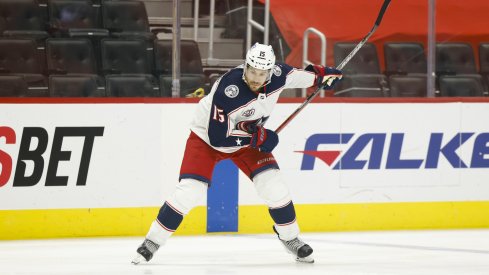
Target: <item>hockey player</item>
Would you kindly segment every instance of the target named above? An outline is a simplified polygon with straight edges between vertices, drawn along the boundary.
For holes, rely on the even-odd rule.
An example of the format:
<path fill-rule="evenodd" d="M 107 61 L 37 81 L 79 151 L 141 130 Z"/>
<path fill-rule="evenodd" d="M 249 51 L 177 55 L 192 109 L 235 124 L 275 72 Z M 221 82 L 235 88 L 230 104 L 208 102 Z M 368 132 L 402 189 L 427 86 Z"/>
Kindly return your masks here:
<path fill-rule="evenodd" d="M 245 63 L 227 72 L 213 85 L 210 93 L 199 102 L 195 116 L 190 128 L 191 132 L 187 141 L 179 177 L 179 182 L 173 195 L 165 201 L 144 240 L 137 250 L 138 255 L 131 263 L 138 264 L 142 260 L 149 261 L 160 246 L 164 245 L 167 240 L 178 227 L 184 217 L 206 193 L 211 181 L 213 168 L 217 162 L 224 159 L 231 159 L 253 182 L 258 194 L 268 205 L 270 214 L 275 223 L 273 229 L 288 252 L 293 254 L 298 262 L 313 262 L 312 255 L 313 249 L 298 237 L 299 231 L 293 202 L 272 152 L 279 142 L 278 134 L 264 126 L 279 98 L 280 93 L 287 88 L 305 88 L 319 85 L 326 89 L 331 89 L 342 76 L 341 71 L 332 68 L 315 65 L 310 65 L 304 70 L 292 67 L 286 64 L 275 63 L 275 56 L 271 46 L 257 43 L 247 52 Z"/>

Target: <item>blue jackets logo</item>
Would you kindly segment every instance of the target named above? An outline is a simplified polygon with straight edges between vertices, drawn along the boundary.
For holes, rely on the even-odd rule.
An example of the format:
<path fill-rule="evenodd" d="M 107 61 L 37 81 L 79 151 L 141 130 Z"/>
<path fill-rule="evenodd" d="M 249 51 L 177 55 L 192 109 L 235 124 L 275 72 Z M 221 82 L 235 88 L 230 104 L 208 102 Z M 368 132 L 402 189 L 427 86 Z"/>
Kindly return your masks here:
<path fill-rule="evenodd" d="M 434 169 L 438 167 L 441 158 L 445 158 L 452 168 L 489 168 L 489 133 L 462 132 L 450 135 L 442 133 L 431 133 L 428 140 L 423 157 L 411 159 L 403 158 L 401 153 L 404 145 L 404 133 L 370 133 L 360 134 L 346 133 L 342 134 L 336 133 L 315 134 L 310 136 L 306 141 L 304 151 L 295 151 L 303 154 L 301 170 L 313 170 L 317 158 L 335 170 L 372 169 Z M 470 158 L 462 159 L 457 151 L 464 143 L 473 138 L 473 145 Z M 318 150 L 319 146 L 324 144 L 335 145 L 340 145 L 346 150 Z M 360 157 L 361 152 L 363 157 L 367 152 L 368 158 Z M 388 137 L 390 141 L 386 144 Z"/>

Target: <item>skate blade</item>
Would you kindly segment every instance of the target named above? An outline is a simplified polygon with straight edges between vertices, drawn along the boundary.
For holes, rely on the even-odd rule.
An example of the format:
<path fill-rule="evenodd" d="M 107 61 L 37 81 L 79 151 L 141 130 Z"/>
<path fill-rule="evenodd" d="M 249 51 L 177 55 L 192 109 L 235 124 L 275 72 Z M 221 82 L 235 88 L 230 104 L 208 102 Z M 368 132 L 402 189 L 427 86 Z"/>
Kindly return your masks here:
<path fill-rule="evenodd" d="M 308 256 L 306 257 L 301 258 L 297 257 L 296 260 L 297 262 L 306 263 L 314 263 L 314 259 L 310 256 Z"/>
<path fill-rule="evenodd" d="M 142 261 L 144 260 L 144 257 L 143 256 L 138 254 L 131 262 L 132 264 L 137 265 Z"/>

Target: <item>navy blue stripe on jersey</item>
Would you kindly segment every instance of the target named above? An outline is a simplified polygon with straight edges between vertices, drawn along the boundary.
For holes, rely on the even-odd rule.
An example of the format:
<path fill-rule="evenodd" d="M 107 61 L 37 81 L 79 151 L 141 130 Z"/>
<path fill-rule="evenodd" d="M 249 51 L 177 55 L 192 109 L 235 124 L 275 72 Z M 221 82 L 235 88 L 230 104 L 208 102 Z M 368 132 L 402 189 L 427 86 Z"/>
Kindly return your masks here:
<path fill-rule="evenodd" d="M 296 215 L 293 203 L 291 200 L 289 203 L 284 206 L 276 208 L 269 208 L 269 212 L 272 218 L 277 225 L 285 225 L 293 223 L 296 219 Z"/>
<path fill-rule="evenodd" d="M 179 181 L 181 181 L 183 179 L 192 179 L 200 181 L 206 183 L 210 186 L 211 180 L 199 175 L 193 174 L 181 174 L 179 177 Z"/>
<path fill-rule="evenodd" d="M 158 215 L 157 218 L 158 223 L 165 229 L 168 231 L 173 232 L 176 230 L 181 223 L 183 219 L 183 214 L 169 205 L 168 202 L 164 202 L 166 203 L 161 207 Z"/>
<path fill-rule="evenodd" d="M 269 164 L 261 167 L 251 172 L 250 177 L 252 179 L 258 174 L 266 170 L 271 169 L 279 169 L 279 168 L 278 164 L 274 163 L 273 164 Z"/>

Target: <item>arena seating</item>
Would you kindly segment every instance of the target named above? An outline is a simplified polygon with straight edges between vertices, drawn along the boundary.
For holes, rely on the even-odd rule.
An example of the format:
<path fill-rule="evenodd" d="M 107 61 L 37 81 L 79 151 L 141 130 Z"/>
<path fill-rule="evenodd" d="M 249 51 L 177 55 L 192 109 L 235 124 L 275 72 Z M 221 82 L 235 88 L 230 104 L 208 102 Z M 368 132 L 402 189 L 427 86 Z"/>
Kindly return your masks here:
<path fill-rule="evenodd" d="M 385 71 L 380 73 L 379 59 L 374 45 L 369 43 L 365 44 L 345 67 L 343 71 L 345 75 L 344 81 L 340 82 L 335 88 L 337 96 L 370 97 L 386 96 L 397 97 L 426 97 L 427 76 L 427 63 L 423 45 L 419 43 L 409 42 L 384 43 L 384 51 Z M 487 96 L 489 79 L 489 44 L 481 44 L 479 49 L 480 65 L 480 71 L 478 73 L 473 51 L 470 45 L 466 43 L 436 43 L 436 96 Z M 335 63 L 337 66 L 354 47 L 356 43 L 335 43 L 334 48 Z M 464 84 L 468 86 L 463 88 Z"/>
<path fill-rule="evenodd" d="M 170 97 L 172 84 L 172 40 L 158 39 L 157 34 L 168 30 L 150 26 L 146 9 L 143 1 L 121 0 L 114 1 L 102 0 L 45 0 L 41 3 L 37 0 L 0 0 L 0 97 L 13 96 L 25 97 L 40 96 L 63 97 Z M 382 48 L 367 42 L 344 68 L 345 79 L 335 87 L 335 95 L 346 97 L 426 97 L 426 46 L 419 42 L 404 41 L 382 43 Z M 436 81 L 437 96 L 487 96 L 489 83 L 489 43 L 482 43 L 476 50 L 471 44 L 461 41 L 436 44 Z M 200 88 L 208 92 L 212 83 L 220 74 L 211 76 L 204 73 L 213 70 L 203 67 L 198 44 L 191 40 L 181 40 L 181 98 Z M 221 34 L 221 38 L 235 38 L 244 36 L 245 7 L 231 9 L 225 16 L 227 25 Z M 283 60 L 289 51 L 287 44 L 278 39 L 280 31 L 272 18 L 271 43 L 275 45 L 278 61 Z M 333 44 L 334 61 L 337 66 L 358 42 L 346 41 Z M 264 9 L 255 6 L 254 17 L 258 21 L 262 20 Z M 260 37 L 255 32 L 252 37 Z"/>
<path fill-rule="evenodd" d="M 336 85 L 335 90 L 335 95 L 342 97 L 389 97 L 390 95 L 386 76 L 379 74 L 348 74 L 343 77 L 343 80 Z"/>
<path fill-rule="evenodd" d="M 205 76 L 203 71 L 201 59 L 197 43 L 191 40 L 181 40 L 181 50 L 180 67 L 181 73 L 180 86 L 180 96 L 184 97 L 186 95 L 205 85 Z M 161 86 L 162 96 L 171 97 L 172 77 L 172 66 L 173 62 L 172 57 L 172 40 L 156 40 L 154 47 L 155 53 L 156 71 L 159 76 Z"/>
<path fill-rule="evenodd" d="M 117 97 L 156 97 L 160 96 L 160 89 L 157 82 L 155 77 L 150 74 L 122 74 L 118 75 L 110 75 L 106 76 L 106 90 L 108 96 Z"/>
<path fill-rule="evenodd" d="M 427 81 L 427 76 L 420 74 L 411 74 L 407 75 L 390 75 L 389 80 L 390 93 L 391 97 L 426 97 Z"/>
<path fill-rule="evenodd" d="M 123 97 L 132 96 L 159 96 L 154 91 L 160 91 L 155 77 L 152 73 L 152 58 L 148 53 L 146 40 L 138 39 L 117 39 L 109 38 L 101 40 L 102 58 L 102 65 L 104 74 L 106 81 L 107 94 L 111 96 L 119 96 Z"/>
<path fill-rule="evenodd" d="M 70 74 L 74 73 L 87 74 L 97 74 L 97 66 L 94 51 L 90 40 L 81 38 L 51 38 L 46 40 L 46 48 L 47 66 L 49 74 Z"/>
<path fill-rule="evenodd" d="M 482 75 L 486 85 L 489 86 L 489 43 L 481 43 L 479 47 L 479 54 L 480 70 L 480 74 Z"/>
<path fill-rule="evenodd" d="M 9 37 L 26 37 L 34 39 L 37 41 L 41 41 L 49 36 L 49 35 L 45 28 L 46 22 L 46 18 L 41 9 L 37 0 L 2 0 L 0 3 L 0 21 L 3 22 L 3 29 L 2 36 Z"/>
<path fill-rule="evenodd" d="M 28 86 L 26 81 L 25 81 L 23 76 L 19 75 L 0 75 L 0 97 L 24 97 L 28 95 Z"/>
<path fill-rule="evenodd" d="M 0 75 L 5 76 L 21 76 L 24 82 L 31 88 L 33 96 L 38 95 L 44 95 L 47 91 L 46 87 L 47 81 L 45 76 L 42 70 L 41 61 L 39 58 L 36 43 L 33 39 L 9 39 L 5 38 L 0 40 Z"/>
<path fill-rule="evenodd" d="M 345 76 L 343 80 L 336 85 L 335 90 L 335 94 L 338 96 L 349 97 L 385 97 L 389 96 L 386 76 L 381 74 L 378 55 L 375 46 L 370 43 L 366 43 L 348 63 L 343 69 Z M 336 43 L 334 46 L 334 51 L 335 65 L 338 66 L 341 62 L 353 49 L 356 45 L 356 43 Z"/>
<path fill-rule="evenodd" d="M 470 45 L 465 43 L 437 43 L 436 48 L 436 72 L 438 76 L 446 75 L 467 74 L 476 74 L 477 72 L 473 51 Z"/>
<path fill-rule="evenodd" d="M 423 45 L 419 43 L 404 43 L 398 42 L 396 43 L 385 43 L 384 46 L 385 74 L 390 75 L 395 74 L 393 75 L 420 74 L 426 74 L 427 68 L 426 54 L 425 56 Z"/>
<path fill-rule="evenodd" d="M 394 42 L 390 43 L 385 43 L 384 46 L 385 73 L 389 80 L 390 93 L 391 97 L 426 97 L 427 79 L 426 75 L 427 69 L 427 62 L 425 52 L 422 44 L 411 42 Z"/>
<path fill-rule="evenodd" d="M 96 75 L 90 74 L 71 74 L 67 75 L 49 75 L 49 96 L 52 97 L 103 97 L 107 96 L 105 89 L 99 87 L 104 84 L 100 82 L 100 78 Z"/>
<path fill-rule="evenodd" d="M 155 38 L 155 34 L 150 31 L 148 18 L 144 3 L 140 1 L 105 1 L 102 6 L 102 15 L 103 27 L 109 30 L 113 37 L 128 38 L 140 38 L 152 42 Z"/>
<path fill-rule="evenodd" d="M 440 92 L 440 96 L 482 96 L 487 94 L 487 87 L 478 73 L 473 50 L 470 44 L 464 43 L 438 43 L 436 46 L 436 71 L 438 78 L 438 84 Z"/>
<path fill-rule="evenodd" d="M 103 88 L 98 88 L 104 85 L 102 77 L 97 74 L 97 65 L 91 40 L 83 38 L 50 38 L 46 40 L 46 46 L 47 66 L 49 74 L 49 93 L 51 97 L 88 97 L 105 96 L 106 94 Z"/>
<path fill-rule="evenodd" d="M 162 72 L 155 68 L 154 59 L 156 55 L 153 49 L 157 33 L 168 30 L 156 28 L 150 31 L 148 19 L 144 3 L 140 1 L 47 0 L 43 6 L 36 0 L 0 0 L 0 86 L 0 96 L 98 97 L 103 96 L 119 96 L 123 97 L 142 96 L 161 96 L 161 90 L 165 91 L 169 88 L 161 88 L 158 80 Z M 188 89 L 203 87 L 205 82 L 198 47 L 191 50 L 198 53 L 184 55 L 191 67 L 199 69 L 199 81 Z M 171 75 L 170 71 L 160 78 Z M 195 57 L 197 60 L 187 60 Z"/>
<path fill-rule="evenodd" d="M 483 85 L 481 76 L 476 74 L 468 75 L 442 76 L 439 78 L 440 92 L 441 96 L 450 97 L 466 97 L 483 96 L 486 91 Z"/>
<path fill-rule="evenodd" d="M 365 43 L 361 49 L 356 53 L 343 69 L 344 74 L 380 74 L 380 69 L 379 60 L 378 56 L 377 51 L 374 45 L 370 43 Z M 356 45 L 356 43 L 336 43 L 334 46 L 334 55 L 335 65 L 338 66 L 341 62 L 353 49 Z"/>
<path fill-rule="evenodd" d="M 69 31 L 77 30 L 82 31 L 87 34 L 102 30 L 100 13 L 99 9 L 95 8 L 90 1 L 76 0 L 49 0 L 48 4 L 49 32 L 54 36 L 68 36 Z"/>

